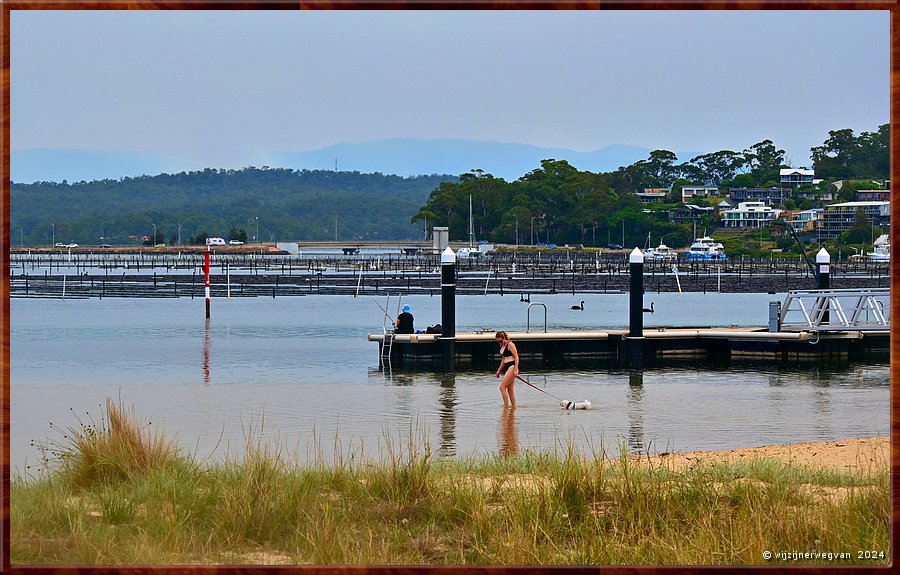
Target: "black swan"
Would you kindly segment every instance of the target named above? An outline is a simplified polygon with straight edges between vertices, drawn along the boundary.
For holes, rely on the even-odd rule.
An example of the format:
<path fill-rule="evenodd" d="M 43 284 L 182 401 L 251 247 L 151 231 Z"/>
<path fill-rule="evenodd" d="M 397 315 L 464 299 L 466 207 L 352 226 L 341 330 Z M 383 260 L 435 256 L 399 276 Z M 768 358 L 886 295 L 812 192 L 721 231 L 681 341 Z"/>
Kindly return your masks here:
<path fill-rule="evenodd" d="M 648 308 L 643 308 L 642 312 L 653 313 L 654 313 L 654 302 L 651 302 L 650 307 Z"/>
<path fill-rule="evenodd" d="M 581 305 L 575 305 L 571 306 L 571 309 L 576 310 L 583 310 L 584 308 L 584 301 L 582 300 L 580 304 Z"/>

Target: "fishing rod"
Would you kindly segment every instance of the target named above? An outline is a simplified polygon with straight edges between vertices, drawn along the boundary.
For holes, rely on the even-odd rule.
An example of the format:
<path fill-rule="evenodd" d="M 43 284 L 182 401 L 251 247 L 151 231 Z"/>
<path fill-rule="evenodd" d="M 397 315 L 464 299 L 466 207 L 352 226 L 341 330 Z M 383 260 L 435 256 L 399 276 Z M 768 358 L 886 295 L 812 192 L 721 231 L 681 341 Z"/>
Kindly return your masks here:
<path fill-rule="evenodd" d="M 378 303 L 378 301 L 373 298 L 373 300 L 379 308 L 383 311 L 385 315 L 389 315 L 388 314 L 387 310 Z"/>

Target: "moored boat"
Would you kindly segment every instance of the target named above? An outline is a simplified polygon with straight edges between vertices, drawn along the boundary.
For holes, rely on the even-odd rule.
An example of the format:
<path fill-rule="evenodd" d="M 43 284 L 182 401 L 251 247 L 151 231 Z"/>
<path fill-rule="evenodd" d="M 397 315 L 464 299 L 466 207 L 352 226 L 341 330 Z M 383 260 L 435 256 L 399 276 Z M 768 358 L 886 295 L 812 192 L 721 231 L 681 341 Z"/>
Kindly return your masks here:
<path fill-rule="evenodd" d="M 646 260 L 665 261 L 673 261 L 677 259 L 677 252 L 661 242 L 656 248 L 651 248 L 645 249 L 643 253 Z"/>
<path fill-rule="evenodd" d="M 704 236 L 695 240 L 685 254 L 686 261 L 709 261 L 724 260 L 728 258 L 724 252 L 724 246 L 709 236 Z"/>
<path fill-rule="evenodd" d="M 890 262 L 890 242 L 887 234 L 883 234 L 877 238 L 873 244 L 873 251 L 867 254 L 868 260 L 875 262 Z"/>

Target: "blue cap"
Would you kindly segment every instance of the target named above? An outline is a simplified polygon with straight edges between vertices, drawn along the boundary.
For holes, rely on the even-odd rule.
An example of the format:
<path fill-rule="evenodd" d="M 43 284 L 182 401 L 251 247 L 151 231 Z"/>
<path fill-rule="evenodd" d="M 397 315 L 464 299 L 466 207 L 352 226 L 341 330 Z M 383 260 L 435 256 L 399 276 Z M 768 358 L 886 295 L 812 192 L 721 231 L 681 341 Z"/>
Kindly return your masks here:
<path fill-rule="evenodd" d="M 409 312 L 410 310 L 410 306 L 408 305 L 404 305 L 402 311 L 405 312 Z"/>

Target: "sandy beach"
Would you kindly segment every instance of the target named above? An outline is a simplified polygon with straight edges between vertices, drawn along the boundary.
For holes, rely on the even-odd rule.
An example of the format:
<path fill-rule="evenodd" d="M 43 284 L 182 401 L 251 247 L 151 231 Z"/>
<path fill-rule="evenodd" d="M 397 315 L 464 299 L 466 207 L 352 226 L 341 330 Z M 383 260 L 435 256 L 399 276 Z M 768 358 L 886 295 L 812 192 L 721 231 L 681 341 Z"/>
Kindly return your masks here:
<path fill-rule="evenodd" d="M 674 469 L 684 469 L 703 463 L 732 462 L 757 458 L 772 458 L 789 464 L 809 467 L 830 468 L 840 471 L 873 471 L 888 467 L 890 463 L 890 438 L 886 436 L 868 438 L 854 438 L 836 441 L 812 442 L 782 445 L 775 445 L 719 451 L 708 451 L 664 453 L 650 457 L 644 456 L 634 458 L 656 465 L 664 464 Z"/>

